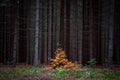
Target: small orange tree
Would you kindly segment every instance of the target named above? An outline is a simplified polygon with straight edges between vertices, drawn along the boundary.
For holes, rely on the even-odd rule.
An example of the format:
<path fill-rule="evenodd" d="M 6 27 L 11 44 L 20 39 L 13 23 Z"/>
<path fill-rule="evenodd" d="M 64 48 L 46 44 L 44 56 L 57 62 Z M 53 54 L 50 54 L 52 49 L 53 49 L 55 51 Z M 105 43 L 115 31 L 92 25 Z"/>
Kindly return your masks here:
<path fill-rule="evenodd" d="M 55 52 L 55 58 L 54 59 L 50 59 L 51 62 L 50 65 L 45 68 L 48 70 L 54 69 L 65 68 L 63 69 L 73 68 L 77 66 L 76 64 L 71 62 L 70 60 L 69 62 L 64 51 L 62 48 L 57 48 L 57 50 Z"/>

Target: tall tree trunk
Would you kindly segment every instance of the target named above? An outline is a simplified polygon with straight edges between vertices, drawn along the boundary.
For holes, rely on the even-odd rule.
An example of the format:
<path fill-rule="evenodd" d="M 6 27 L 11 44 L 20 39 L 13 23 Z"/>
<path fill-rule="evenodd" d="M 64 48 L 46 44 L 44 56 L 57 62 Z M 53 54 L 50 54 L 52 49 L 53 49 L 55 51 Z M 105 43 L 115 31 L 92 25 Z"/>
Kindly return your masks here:
<path fill-rule="evenodd" d="M 71 57 L 70 55 L 72 61 L 78 61 L 76 60 L 77 58 L 77 26 L 78 28 L 77 21 L 77 16 L 78 18 L 77 9 L 77 0 L 73 0 L 75 1 L 71 0 L 71 1 L 70 5 L 71 3 L 70 9 L 70 53 Z"/>
<path fill-rule="evenodd" d="M 4 21 L 5 22 L 4 27 L 4 42 L 3 40 L 4 44 L 3 46 L 5 47 L 3 49 L 4 53 L 3 51 L 4 55 L 4 62 L 5 64 L 7 59 L 6 58 L 7 54 L 6 56 L 6 44 L 7 46 L 6 41 L 6 35 L 7 23 L 7 8 L 5 8 L 5 12 Z"/>
<path fill-rule="evenodd" d="M 30 54 L 29 52 L 30 56 L 30 64 L 33 64 L 34 60 L 34 56 L 33 58 L 35 50 L 34 49 L 35 43 L 34 45 L 35 41 L 35 37 L 34 39 L 35 33 L 35 17 L 37 16 L 34 16 L 36 12 L 34 12 L 34 8 L 32 8 L 36 6 L 35 3 L 36 3 L 35 0 L 31 0 L 30 13 L 29 12 L 30 16 L 29 15 L 30 19 L 29 21 L 30 21 L 29 27 L 30 33 L 30 40 L 29 38 L 30 44 L 29 43 L 30 47 Z"/>
<path fill-rule="evenodd" d="M 27 37 L 26 42 L 27 40 L 26 45 L 27 48 L 26 53 L 27 53 L 26 58 L 26 62 L 27 64 L 31 64 L 30 59 L 30 33 L 31 35 L 30 31 L 31 21 L 30 23 L 31 17 L 31 12 L 32 4 L 31 6 L 32 2 L 31 0 L 28 2 L 26 0 L 26 3 L 27 7 L 26 5 L 27 10 L 27 14 L 25 15 L 28 15 L 26 21 L 27 19 L 26 24 L 27 24 L 26 27 L 27 25 L 26 32 L 26 39 Z M 32 18 L 32 20 L 33 20 L 33 19 Z"/>
<path fill-rule="evenodd" d="M 14 22 L 15 20 L 14 27 L 14 35 L 13 39 L 14 37 L 13 42 L 13 62 L 12 60 L 13 66 L 16 66 L 17 58 L 18 54 L 17 56 L 18 52 L 18 42 L 19 34 L 19 30 L 18 32 L 19 26 L 18 16 L 19 6 L 18 8 L 19 4 L 16 2 L 15 1 L 15 6 L 13 10 L 15 10 L 15 14 L 14 19 L 15 19 Z M 16 17 L 18 18 L 15 18 Z"/>
<path fill-rule="evenodd" d="M 78 45 L 77 43 L 78 47 L 77 45 L 78 49 L 78 63 L 80 63 L 81 65 L 82 61 L 82 52 L 83 54 L 82 49 L 82 39 L 83 35 L 82 37 L 83 27 L 83 0 L 77 0 L 78 2 L 77 1 L 78 9 L 78 14 L 77 12 L 78 16 L 77 21 L 78 19 L 77 23 L 78 27 L 77 32 L 78 37 L 77 35 L 77 40 L 78 42 L 77 41 Z"/>
<path fill-rule="evenodd" d="M 88 0 L 83 0 L 83 10 L 84 8 L 83 13 L 83 39 L 82 37 L 83 41 L 82 45 L 83 44 L 82 46 L 83 54 L 82 53 L 83 59 L 82 57 L 83 61 L 83 65 L 84 63 L 85 65 L 90 58 L 89 47 L 90 46 L 89 41 L 89 35 L 90 37 L 89 31 L 90 27 L 89 26 L 89 8 L 90 4 L 89 6 L 90 1 Z"/>
<path fill-rule="evenodd" d="M 43 28 L 44 32 L 44 63 L 47 64 L 47 53 L 48 49 L 47 44 L 48 46 L 47 37 L 48 28 L 47 23 L 48 25 L 47 21 L 48 17 L 47 16 L 47 0 L 45 0 L 43 1 L 44 5 L 43 6 L 44 12 L 43 16 L 44 15 L 43 21 L 44 20 L 43 26 L 44 25 L 43 27 L 45 28 Z"/>
<path fill-rule="evenodd" d="M 70 0 L 66 0 L 66 52 L 69 60 L 70 56 L 69 58 L 70 52 Z"/>
<path fill-rule="evenodd" d="M 39 36 L 39 8 L 40 4 L 39 6 L 39 0 L 36 0 L 36 16 L 35 29 L 35 50 L 34 57 L 34 61 L 33 65 L 36 66 L 40 65 L 39 64 L 38 57 L 38 50 Z"/>
<path fill-rule="evenodd" d="M 109 41 L 108 54 L 108 64 L 109 68 L 112 68 L 113 62 L 113 38 L 114 24 L 114 1 L 116 0 L 110 0 L 110 11 L 109 15 L 110 13 L 109 17 L 110 15 L 109 22 Z"/>
<path fill-rule="evenodd" d="M 61 6 L 60 11 L 60 43 L 62 48 L 64 48 L 64 29 L 63 31 L 64 27 L 64 2 L 66 1 L 62 0 L 61 1 L 61 3 L 60 8 Z"/>
<path fill-rule="evenodd" d="M 101 53 L 102 59 L 101 59 L 103 64 L 106 66 L 107 60 L 108 55 L 107 57 L 108 49 L 108 28 L 109 26 L 108 24 L 109 20 L 108 22 L 109 17 L 108 19 L 109 15 L 108 12 L 109 14 L 109 7 L 108 9 L 109 4 L 107 3 L 110 1 L 102 0 L 101 1 Z M 105 4 L 106 4 L 106 5 L 105 6 Z"/>
<path fill-rule="evenodd" d="M 64 30 L 63 28 L 64 34 L 64 41 L 63 39 L 64 43 L 63 45 L 65 46 L 63 47 L 66 52 L 67 47 L 66 49 L 66 47 L 67 43 L 66 45 L 66 39 L 67 41 L 66 36 L 67 32 L 66 31 L 67 27 L 66 29 L 67 25 L 66 27 L 66 2 L 68 1 L 64 0 L 64 20 L 63 18 L 64 24 Z"/>
<path fill-rule="evenodd" d="M 91 0 L 90 3 L 89 16 L 89 24 L 90 28 L 89 32 L 90 30 L 89 34 L 90 32 L 89 39 L 90 40 L 89 43 L 90 43 L 89 48 L 90 54 L 90 58 L 93 58 L 93 1 Z"/>
<path fill-rule="evenodd" d="M 52 29 L 51 31 L 52 25 L 52 0 L 48 0 L 48 9 L 49 7 L 48 12 L 48 25 L 49 23 L 48 28 L 48 58 L 51 58 L 52 49 L 51 45 L 52 41 Z"/>
<path fill-rule="evenodd" d="M 56 14 L 57 18 L 56 23 L 56 47 L 59 47 L 60 46 L 59 41 L 60 43 L 60 4 L 61 4 L 60 0 L 59 0 L 57 1 L 56 2 Z"/>
<path fill-rule="evenodd" d="M 43 12 L 41 8 L 41 10 L 42 14 L 41 12 L 39 16 L 40 16 L 40 20 L 39 23 L 40 21 L 39 26 L 39 58 L 37 59 L 41 60 L 38 62 L 42 63 L 43 56 L 42 55 L 43 51 L 42 53 L 42 45 L 43 41 L 42 38 L 43 40 L 42 34 L 43 24 L 43 20 L 42 16 L 43 16 Z M 42 0 L 40 2 L 40 6 L 38 7 L 42 8 L 43 5 Z"/>

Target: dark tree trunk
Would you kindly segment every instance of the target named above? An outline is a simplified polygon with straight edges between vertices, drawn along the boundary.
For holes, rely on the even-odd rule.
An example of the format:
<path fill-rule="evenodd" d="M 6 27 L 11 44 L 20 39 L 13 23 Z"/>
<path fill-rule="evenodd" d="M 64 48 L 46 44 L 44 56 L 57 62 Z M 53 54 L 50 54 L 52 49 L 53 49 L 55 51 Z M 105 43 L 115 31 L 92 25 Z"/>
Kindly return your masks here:
<path fill-rule="evenodd" d="M 78 42 L 77 41 L 78 45 L 77 43 L 78 55 L 78 63 L 82 64 L 82 52 L 83 54 L 82 47 L 82 39 L 83 35 L 82 37 L 83 27 L 83 0 L 77 0 L 78 2 L 77 1 L 78 9 L 78 14 L 77 12 L 78 16 L 78 20 L 77 23 L 78 27 L 77 32 L 77 40 Z"/>
<path fill-rule="evenodd" d="M 70 0 L 66 0 L 66 51 L 68 58 L 69 59 L 70 59 L 69 54 L 70 56 Z"/>
<path fill-rule="evenodd" d="M 50 0 L 48 0 L 48 8 L 49 6 L 48 13 L 48 25 L 49 23 L 48 28 L 48 58 L 51 58 L 52 48 L 51 43 L 52 45 L 52 29 L 51 31 L 52 25 L 52 9 L 51 11 L 52 7 L 52 1 Z"/>
<path fill-rule="evenodd" d="M 47 14 L 48 16 L 47 11 L 47 7 L 48 9 L 47 4 L 48 3 L 47 0 L 42 1 L 44 2 L 44 6 L 42 7 L 46 8 L 44 10 L 44 24 L 43 22 L 44 28 L 44 62 L 46 65 L 48 60 L 47 57 L 48 48 L 47 44 L 48 46 L 48 40 L 47 42 L 48 36 L 47 34 L 48 30 L 48 24 L 47 26 L 48 22 L 47 24 L 48 17 Z"/>
<path fill-rule="evenodd" d="M 64 48 L 64 29 L 63 31 L 64 27 L 64 2 L 66 1 L 62 0 L 61 0 L 61 4 L 60 15 L 60 43 L 62 48 Z"/>
<path fill-rule="evenodd" d="M 38 50 L 39 37 L 39 0 L 36 0 L 36 15 L 35 28 L 35 47 L 34 60 L 33 66 L 34 64 L 34 66 L 38 66 L 39 65 L 38 56 L 38 52 L 39 48 Z"/>
<path fill-rule="evenodd" d="M 60 2 L 62 1 L 59 0 L 57 1 L 56 2 L 56 17 L 57 15 L 56 20 L 56 47 L 59 47 L 60 45 Z"/>
<path fill-rule="evenodd" d="M 108 24 L 109 20 L 108 16 L 109 18 L 109 3 L 108 5 L 109 1 L 101 0 L 101 5 L 100 3 L 101 7 L 101 13 L 100 11 L 101 15 L 101 57 L 102 59 L 101 60 L 104 66 L 105 65 L 106 66 L 108 59 L 107 61 L 108 55 L 107 56 L 108 53 L 108 29 L 109 25 Z M 106 4 L 106 5 L 105 6 L 105 4 Z"/>
<path fill-rule="evenodd" d="M 82 41 L 83 39 L 82 47 L 83 53 L 82 54 L 83 56 L 82 61 L 83 59 L 83 64 L 86 64 L 89 59 L 90 59 L 89 46 L 90 46 L 89 41 L 89 34 L 90 36 L 89 31 L 90 30 L 89 23 L 89 2 L 91 1 L 87 0 L 84 0 L 83 3 L 83 10 L 84 8 L 83 13 L 83 36 Z"/>
<path fill-rule="evenodd" d="M 89 48 L 90 54 L 90 58 L 93 58 L 93 0 L 91 0 L 90 3 L 89 16 L 89 24 L 90 28 L 89 32 L 90 30 L 89 34 L 90 32 L 89 39 L 90 40 L 89 43 L 90 43 Z"/>
<path fill-rule="evenodd" d="M 14 25 L 14 31 L 13 44 L 13 62 L 12 60 L 13 66 L 16 66 L 17 59 L 18 53 L 18 47 L 19 41 L 18 43 L 19 33 L 19 29 L 18 31 L 19 27 L 19 22 L 18 18 L 19 10 L 19 5 L 16 1 L 14 5 L 15 7 L 12 9 L 15 10 L 14 13 L 15 11 L 14 20 L 15 21 L 13 27 Z M 16 17 L 16 18 L 15 19 L 15 17 Z"/>
<path fill-rule="evenodd" d="M 110 0 L 110 11 L 109 15 L 110 13 L 109 17 L 110 15 L 109 22 L 109 41 L 108 54 L 108 64 L 109 68 L 112 68 L 113 62 L 113 35 L 114 31 L 113 33 L 114 29 L 114 1 L 116 0 Z"/>

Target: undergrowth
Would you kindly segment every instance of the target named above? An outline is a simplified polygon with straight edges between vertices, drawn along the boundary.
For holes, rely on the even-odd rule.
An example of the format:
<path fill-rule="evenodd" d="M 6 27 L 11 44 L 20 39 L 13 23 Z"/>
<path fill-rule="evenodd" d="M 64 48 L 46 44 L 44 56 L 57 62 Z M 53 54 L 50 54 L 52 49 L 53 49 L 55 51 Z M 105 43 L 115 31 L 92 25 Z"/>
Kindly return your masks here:
<path fill-rule="evenodd" d="M 0 80 L 2 80 L 4 78 L 17 78 L 32 77 L 32 79 L 27 79 L 30 80 L 120 80 L 120 71 L 116 71 L 108 69 L 93 68 L 96 62 L 95 59 L 91 59 L 89 60 L 87 66 L 86 64 L 86 68 L 85 66 L 84 68 L 82 64 L 76 64 L 68 60 L 64 51 L 64 50 L 61 49 L 63 48 L 58 48 L 55 53 L 55 58 L 53 59 L 51 59 L 51 61 L 50 65 L 45 65 L 42 67 L 24 67 L 26 66 L 22 67 L 18 66 L 14 68 L 9 68 L 9 67 L 6 69 L 0 69 Z M 19 80 L 21 80 L 20 78 Z M 23 78 L 22 80 L 24 80 Z M 53 78 L 55 79 L 52 79 Z"/>
<path fill-rule="evenodd" d="M 65 70 L 67 69 L 61 69 L 63 68 L 56 70 L 49 71 L 44 69 L 46 68 L 40 67 L 27 67 L 29 68 L 21 67 L 15 67 L 17 68 L 7 69 L 0 69 L 0 79 L 5 78 L 15 78 L 28 76 L 39 77 L 42 75 L 40 74 L 44 74 L 43 73 L 54 77 L 57 79 L 55 80 L 64 79 L 68 80 L 65 78 L 68 78 L 72 76 L 75 78 L 72 80 L 120 80 L 120 71 L 115 71 L 107 69 L 88 68 L 76 69 L 69 69 Z"/>

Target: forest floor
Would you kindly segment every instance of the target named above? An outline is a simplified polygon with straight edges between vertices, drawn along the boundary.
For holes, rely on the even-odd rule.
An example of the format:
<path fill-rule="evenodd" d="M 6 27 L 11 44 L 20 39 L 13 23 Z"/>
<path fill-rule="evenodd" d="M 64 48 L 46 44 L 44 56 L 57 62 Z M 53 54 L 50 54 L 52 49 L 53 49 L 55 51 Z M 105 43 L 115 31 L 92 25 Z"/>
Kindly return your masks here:
<path fill-rule="evenodd" d="M 70 69 L 66 70 L 62 69 L 58 70 L 53 70 L 51 71 L 45 70 L 44 66 L 40 67 L 35 67 L 28 65 L 18 65 L 15 67 L 14 67 L 11 65 L 0 65 L 0 80 L 120 80 L 120 68 L 118 67 L 112 68 L 114 69 L 102 68 L 96 68 L 88 67 L 90 68 L 86 67 L 81 69 Z"/>

